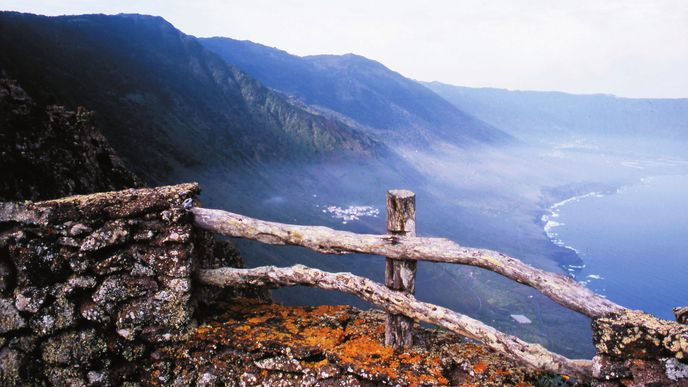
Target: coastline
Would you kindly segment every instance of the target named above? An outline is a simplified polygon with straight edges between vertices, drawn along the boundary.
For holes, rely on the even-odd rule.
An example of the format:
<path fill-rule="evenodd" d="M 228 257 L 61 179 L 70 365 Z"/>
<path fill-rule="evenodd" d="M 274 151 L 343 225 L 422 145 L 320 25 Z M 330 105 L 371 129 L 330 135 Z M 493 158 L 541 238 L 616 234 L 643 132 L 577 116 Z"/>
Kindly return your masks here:
<path fill-rule="evenodd" d="M 559 218 L 560 212 L 560 208 L 568 203 L 575 202 L 588 197 L 605 197 L 603 193 L 596 191 L 571 197 L 556 203 L 548 208 L 547 210 L 549 214 L 546 213 L 542 215 L 540 219 L 544 224 L 543 229 L 550 240 L 556 245 L 571 250 L 580 256 L 580 252 L 575 247 L 567 245 L 562 240 L 558 238 L 558 233 L 554 229 L 566 224 L 556 221 L 555 219 Z"/>
<path fill-rule="evenodd" d="M 607 193 L 590 192 L 559 201 L 551 206 L 542 218 L 543 231 L 546 227 L 553 244 L 559 240 L 559 246 L 571 246 L 583 260 L 581 267 L 571 266 L 561 266 L 572 278 L 596 292 L 630 308 L 641 309 L 666 319 L 672 319 L 671 309 L 685 301 L 686 291 L 680 280 L 685 277 L 686 241 L 684 237 L 688 221 L 685 217 L 685 194 L 688 190 L 688 173 L 670 173 L 649 175 Z M 631 281 L 635 286 L 627 286 Z"/>
<path fill-rule="evenodd" d="M 560 195 L 565 198 L 555 202 L 547 206 L 543 206 L 543 210 L 539 213 L 536 221 L 542 229 L 545 236 L 551 245 L 559 251 L 550 255 L 563 271 L 572 278 L 576 280 L 576 274 L 586 267 L 582 252 L 575 247 L 567 244 L 559 238 L 558 233 L 554 230 L 559 227 L 566 225 L 558 220 L 561 208 L 570 203 L 575 202 L 592 197 L 596 197 L 600 198 L 618 193 L 629 187 L 646 182 L 652 177 L 643 177 L 636 181 L 612 187 L 606 186 L 596 186 L 593 190 L 589 187 L 584 189 L 580 188 L 574 188 L 570 190 L 578 193 L 568 196 Z M 590 281 L 579 281 L 586 285 Z M 559 187 L 561 190 L 565 187 Z"/>
<path fill-rule="evenodd" d="M 540 217 L 540 223 L 545 234 L 552 244 L 568 251 L 575 255 L 580 260 L 580 264 L 574 264 L 562 262 L 558 262 L 567 275 L 586 286 L 593 280 L 605 279 L 600 274 L 589 274 L 583 278 L 577 278 L 578 274 L 588 267 L 583 256 L 586 254 L 579 250 L 581 247 L 572 246 L 561 239 L 556 229 L 567 224 L 559 220 L 560 212 L 563 207 L 569 204 L 590 198 L 601 198 L 622 193 L 631 188 L 650 183 L 656 178 L 670 176 L 673 174 L 666 175 L 651 175 L 642 177 L 634 182 L 627 184 L 621 185 L 613 189 L 601 190 L 596 190 L 572 196 L 557 202 L 549 206 Z"/>

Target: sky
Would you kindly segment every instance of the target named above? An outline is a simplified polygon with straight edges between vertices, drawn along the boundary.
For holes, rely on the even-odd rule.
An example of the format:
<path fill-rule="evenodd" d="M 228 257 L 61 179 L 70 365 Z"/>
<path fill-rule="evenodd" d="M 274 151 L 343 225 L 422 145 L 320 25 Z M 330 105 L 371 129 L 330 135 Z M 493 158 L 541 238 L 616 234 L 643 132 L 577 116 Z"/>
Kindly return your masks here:
<path fill-rule="evenodd" d="M 493 87 L 527 90 L 555 90 L 576 93 L 602 93 L 628 97 L 688 98 L 688 0 L 438 0 L 434 1 L 344 0 L 139 0 L 133 1 L 111 0 L 0 0 L 0 9 L 51 15 L 91 13 L 142 13 L 162 16 L 184 32 L 196 36 L 222 36 L 252 41 L 279 48 L 298 55 L 355 53 L 378 61 L 395 71 L 413 79 L 476 87 Z"/>

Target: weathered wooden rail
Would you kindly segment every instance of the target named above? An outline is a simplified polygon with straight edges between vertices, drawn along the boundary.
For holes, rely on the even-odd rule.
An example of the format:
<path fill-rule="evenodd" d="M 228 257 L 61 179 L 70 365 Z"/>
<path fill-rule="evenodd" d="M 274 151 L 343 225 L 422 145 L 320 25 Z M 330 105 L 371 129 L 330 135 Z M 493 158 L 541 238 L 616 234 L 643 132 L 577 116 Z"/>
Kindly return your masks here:
<path fill-rule="evenodd" d="M 487 346 L 533 368 L 576 376 L 588 380 L 592 374 L 592 362 L 588 360 L 574 360 L 549 351 L 540 345 L 528 343 L 499 331 L 479 321 L 448 309 L 416 300 L 414 296 L 416 263 L 420 261 L 451 263 L 480 267 L 500 274 L 510 279 L 534 288 L 563 306 L 593 318 L 622 312 L 626 309 L 600 296 L 568 277 L 540 270 L 501 253 L 489 250 L 463 247 L 447 239 L 415 237 L 415 196 L 410 191 L 396 190 L 387 193 L 387 221 L 388 235 L 357 234 L 319 226 L 293 225 L 264 221 L 224 211 L 187 206 L 194 215 L 194 223 L 201 228 L 224 236 L 244 238 L 276 245 L 297 245 L 328 254 L 366 253 L 386 257 L 385 286 L 349 273 L 329 273 L 299 265 L 280 269 L 272 266 L 248 269 L 220 268 L 200 271 L 197 276 L 200 282 L 217 286 L 253 285 L 274 287 L 304 285 L 349 293 L 386 310 L 388 314 L 385 326 L 385 343 L 399 349 L 412 345 L 412 329 L 414 320 L 424 321 L 481 341 Z"/>

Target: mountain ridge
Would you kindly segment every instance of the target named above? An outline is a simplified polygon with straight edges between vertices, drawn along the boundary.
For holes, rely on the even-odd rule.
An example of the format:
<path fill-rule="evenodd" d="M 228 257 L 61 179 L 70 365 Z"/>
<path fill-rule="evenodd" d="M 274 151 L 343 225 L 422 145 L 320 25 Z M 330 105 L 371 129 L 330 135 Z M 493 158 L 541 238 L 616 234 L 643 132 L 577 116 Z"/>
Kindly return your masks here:
<path fill-rule="evenodd" d="M 160 17 L 143 15 L 88 15 L 49 17 L 3 11 L 0 15 L 0 48 L 4 54 L 0 59 L 0 65 L 38 100 L 47 103 L 54 101 L 74 106 L 83 105 L 98 112 L 104 132 L 114 147 L 139 175 L 159 180 L 176 169 L 213 163 L 230 166 L 243 165 L 254 168 L 262 163 L 345 158 L 371 158 L 386 151 L 380 143 L 336 120 L 304 110 L 207 50 L 193 37 L 185 34 Z"/>
<path fill-rule="evenodd" d="M 688 98 L 667 99 L 663 98 L 634 98 L 620 97 L 608 94 L 574 94 L 556 91 L 511 90 L 495 88 L 475 88 L 445 84 L 440 82 L 421 82 L 428 87 L 456 106 L 519 137 L 524 136 L 529 137 L 562 136 L 571 137 L 575 135 L 657 137 L 669 140 L 688 141 Z"/>
<path fill-rule="evenodd" d="M 398 142 L 427 143 L 441 141 L 450 141 L 457 145 L 470 145 L 478 143 L 500 143 L 512 141 L 510 137 L 495 127 L 487 124 L 459 110 L 427 88 L 386 67 L 381 63 L 356 54 L 295 56 L 283 50 L 252 42 L 220 37 L 199 38 L 202 44 L 225 59 L 258 79 L 269 87 L 301 99 L 304 103 L 340 113 L 356 121 L 370 132 L 388 140 L 392 139 Z"/>

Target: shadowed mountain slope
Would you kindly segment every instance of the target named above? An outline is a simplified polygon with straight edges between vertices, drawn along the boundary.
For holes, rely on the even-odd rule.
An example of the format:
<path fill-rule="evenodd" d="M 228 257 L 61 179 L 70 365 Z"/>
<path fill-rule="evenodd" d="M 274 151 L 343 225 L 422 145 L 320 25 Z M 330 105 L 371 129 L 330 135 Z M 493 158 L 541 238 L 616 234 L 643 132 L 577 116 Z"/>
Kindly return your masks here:
<path fill-rule="evenodd" d="M 461 145 L 469 145 L 479 143 L 496 143 L 509 141 L 509 136 L 494 127 L 459 110 L 427 88 L 389 69 L 380 63 L 357 55 L 323 55 L 299 57 L 280 50 L 251 42 L 224 38 L 205 38 L 200 40 L 204 46 L 258 79 L 267 86 L 296 97 L 307 104 L 348 117 L 375 133 L 403 144 L 417 144 L 418 142 L 447 141 Z"/>

